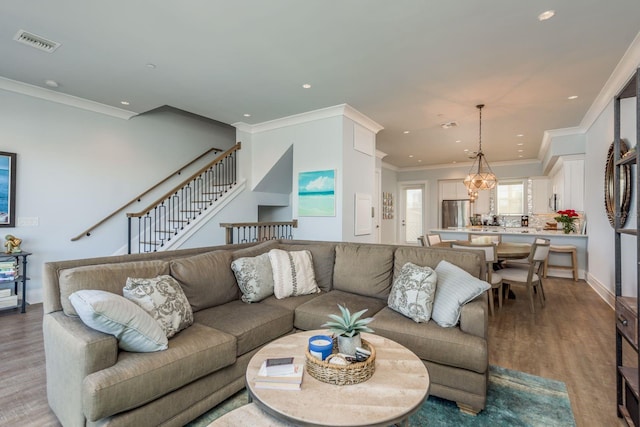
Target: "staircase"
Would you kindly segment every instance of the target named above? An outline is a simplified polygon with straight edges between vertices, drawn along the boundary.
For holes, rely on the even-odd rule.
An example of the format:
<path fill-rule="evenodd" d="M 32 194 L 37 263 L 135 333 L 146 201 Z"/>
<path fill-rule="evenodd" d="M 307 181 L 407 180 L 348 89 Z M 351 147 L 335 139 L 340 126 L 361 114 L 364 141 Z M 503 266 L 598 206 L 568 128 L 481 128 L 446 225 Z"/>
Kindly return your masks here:
<path fill-rule="evenodd" d="M 233 147 L 221 154 L 215 159 L 141 211 L 134 213 L 127 213 L 128 227 L 128 253 L 139 253 L 154 252 L 163 249 L 190 229 L 196 220 L 208 210 L 216 207 L 222 200 L 237 184 L 237 152 L 242 145 L 238 143 Z"/>

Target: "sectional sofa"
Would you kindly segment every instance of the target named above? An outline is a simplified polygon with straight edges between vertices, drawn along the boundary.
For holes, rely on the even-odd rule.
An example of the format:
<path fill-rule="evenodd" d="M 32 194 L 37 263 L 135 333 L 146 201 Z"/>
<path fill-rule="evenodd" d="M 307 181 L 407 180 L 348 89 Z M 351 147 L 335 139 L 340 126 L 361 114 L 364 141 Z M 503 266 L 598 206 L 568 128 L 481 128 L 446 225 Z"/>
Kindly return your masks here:
<path fill-rule="evenodd" d="M 442 327 L 433 322 L 417 323 L 386 306 L 394 278 L 406 262 L 435 268 L 441 260 L 447 260 L 477 277 L 483 277 L 485 263 L 481 252 L 457 252 L 450 249 L 362 244 L 280 240 L 255 244 L 233 245 L 46 263 L 44 267 L 44 313 L 43 328 L 46 359 L 47 393 L 50 406 L 64 426 L 125 425 L 180 426 L 199 416 L 244 387 L 244 374 L 249 360 L 261 346 L 281 336 L 300 330 L 319 329 L 329 313 L 338 313 L 337 304 L 345 305 L 353 311 L 367 308 L 375 332 L 408 347 L 423 360 L 430 374 L 431 394 L 457 402 L 461 409 L 476 413 L 485 407 L 488 369 L 487 330 L 487 298 L 485 292 L 462 307 L 459 323 L 453 327 Z M 87 327 L 77 316 L 68 296 L 81 289 L 99 289 L 122 295 L 122 288 L 128 277 L 153 277 L 169 274 L 179 282 L 193 310 L 194 323 L 170 339 L 166 350 L 146 354 L 120 350 L 116 338 Z M 316 280 L 321 292 L 281 299 L 271 296 L 257 303 L 244 303 L 231 266 L 233 260 L 263 254 L 275 248 L 291 251 L 310 250 Z"/>

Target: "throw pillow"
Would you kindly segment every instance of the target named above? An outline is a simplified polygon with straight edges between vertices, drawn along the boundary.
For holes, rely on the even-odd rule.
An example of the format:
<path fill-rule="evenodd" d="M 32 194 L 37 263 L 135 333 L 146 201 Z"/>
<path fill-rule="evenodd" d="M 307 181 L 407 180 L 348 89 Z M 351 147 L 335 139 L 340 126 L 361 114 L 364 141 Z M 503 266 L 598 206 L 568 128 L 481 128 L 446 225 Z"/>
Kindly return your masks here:
<path fill-rule="evenodd" d="M 172 338 L 175 334 L 193 324 L 193 313 L 190 305 L 179 283 L 172 277 L 168 275 L 162 275 L 151 279 L 139 278 L 127 278 L 126 284 L 123 290 L 124 297 L 135 303 L 147 312 L 159 323 L 167 338 Z"/>
<path fill-rule="evenodd" d="M 473 276 L 464 270 L 444 260 L 443 260 L 434 268 L 438 278 L 432 314 L 432 319 L 439 325 L 443 327 L 450 327 L 454 326 L 458 323 L 462 306 L 491 288 L 490 284 Z"/>
<path fill-rule="evenodd" d="M 119 347 L 125 351 L 136 352 L 152 352 L 168 349 L 168 341 L 161 327 L 150 315 L 137 305 L 121 296 L 113 293 L 100 290 L 79 290 L 69 295 L 69 300 L 81 319 L 88 327 L 113 336 L 118 340 Z"/>
<path fill-rule="evenodd" d="M 399 275 L 394 281 L 388 300 L 388 307 L 417 322 L 417 323 L 430 321 L 433 306 L 434 296 L 436 291 L 437 275 L 433 269 L 429 267 L 422 267 L 409 262 L 402 267 Z"/>
<path fill-rule="evenodd" d="M 249 303 L 254 302 L 258 302 L 274 294 L 274 288 L 273 273 L 268 252 L 258 256 L 238 258 L 231 263 L 231 267 L 235 275 L 239 287 L 242 293 L 242 301 Z"/>
<path fill-rule="evenodd" d="M 321 292 L 316 282 L 313 266 L 311 253 L 307 250 L 290 252 L 278 249 L 271 249 L 268 254 L 273 273 L 274 289 L 275 298 L 280 299 L 292 296 L 306 295 Z"/>

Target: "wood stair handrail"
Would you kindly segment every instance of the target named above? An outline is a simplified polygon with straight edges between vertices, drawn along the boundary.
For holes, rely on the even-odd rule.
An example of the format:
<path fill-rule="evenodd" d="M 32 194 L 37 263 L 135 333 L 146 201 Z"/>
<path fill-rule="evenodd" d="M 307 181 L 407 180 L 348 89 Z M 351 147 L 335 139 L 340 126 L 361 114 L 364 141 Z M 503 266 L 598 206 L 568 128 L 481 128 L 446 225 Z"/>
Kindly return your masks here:
<path fill-rule="evenodd" d="M 128 218 L 138 218 L 143 216 L 152 209 L 168 198 L 183 187 L 212 166 L 220 162 L 230 154 L 240 149 L 241 147 L 241 142 L 237 142 L 234 146 L 228 149 L 228 150 L 221 154 L 208 164 L 196 172 L 169 191 L 155 201 L 139 212 L 126 214 Z"/>
<path fill-rule="evenodd" d="M 297 228 L 298 222 L 297 218 L 290 221 L 266 222 L 256 222 L 234 223 L 219 223 L 220 227 L 225 228 L 250 227 L 251 226 L 285 226 L 290 225 L 294 228 Z"/>
<path fill-rule="evenodd" d="M 138 201 L 147 194 L 155 189 L 174 176 L 180 173 L 181 171 L 213 151 L 222 151 L 221 149 L 213 147 L 209 149 L 169 175 L 165 178 L 154 185 L 116 210 L 111 213 L 95 224 L 70 240 L 75 242 L 85 236 L 90 236 L 91 231 L 92 231 L 116 215 L 124 210 L 130 205 Z"/>

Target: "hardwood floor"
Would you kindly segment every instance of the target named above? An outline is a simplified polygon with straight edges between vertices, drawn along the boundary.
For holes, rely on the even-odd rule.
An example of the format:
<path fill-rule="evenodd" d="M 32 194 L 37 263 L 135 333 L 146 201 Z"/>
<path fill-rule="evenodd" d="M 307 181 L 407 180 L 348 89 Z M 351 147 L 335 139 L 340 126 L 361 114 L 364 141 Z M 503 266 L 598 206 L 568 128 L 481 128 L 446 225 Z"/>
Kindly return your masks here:
<path fill-rule="evenodd" d="M 614 312 L 584 281 L 576 282 L 566 279 L 549 279 L 544 282 L 548 303 L 543 310 L 536 301 L 536 313 L 531 315 L 524 288 L 515 288 L 516 299 L 506 301 L 502 309 L 490 318 L 489 329 L 490 342 L 489 356 L 490 364 L 563 381 L 567 386 L 577 426 L 622 426 L 626 424 L 616 416 L 615 366 L 615 333 Z M 0 312 L 0 418 L 0 426 L 59 426 L 57 420 L 48 407 L 45 386 L 44 354 L 41 325 L 42 319 L 42 305 L 28 306 L 26 315 L 15 311 Z"/>

